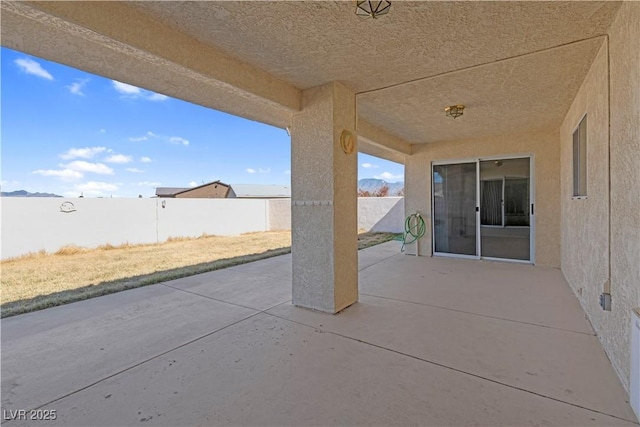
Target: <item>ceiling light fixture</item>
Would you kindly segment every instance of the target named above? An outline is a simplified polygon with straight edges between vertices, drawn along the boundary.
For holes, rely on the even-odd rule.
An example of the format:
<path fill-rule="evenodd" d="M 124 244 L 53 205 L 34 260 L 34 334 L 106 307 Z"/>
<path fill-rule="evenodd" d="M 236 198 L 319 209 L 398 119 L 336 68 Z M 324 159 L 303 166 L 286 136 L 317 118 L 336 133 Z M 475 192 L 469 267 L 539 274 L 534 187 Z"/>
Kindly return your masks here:
<path fill-rule="evenodd" d="M 455 119 L 456 118 L 463 115 L 463 111 L 465 107 L 464 105 L 452 105 L 454 106 L 449 106 L 445 108 L 445 112 L 447 117 L 451 117 Z"/>
<path fill-rule="evenodd" d="M 359 16 L 366 17 L 370 17 L 376 20 L 378 16 L 382 16 L 388 13 L 392 2 L 386 0 L 378 1 L 373 1 L 369 0 L 367 1 L 357 1 L 355 14 Z"/>

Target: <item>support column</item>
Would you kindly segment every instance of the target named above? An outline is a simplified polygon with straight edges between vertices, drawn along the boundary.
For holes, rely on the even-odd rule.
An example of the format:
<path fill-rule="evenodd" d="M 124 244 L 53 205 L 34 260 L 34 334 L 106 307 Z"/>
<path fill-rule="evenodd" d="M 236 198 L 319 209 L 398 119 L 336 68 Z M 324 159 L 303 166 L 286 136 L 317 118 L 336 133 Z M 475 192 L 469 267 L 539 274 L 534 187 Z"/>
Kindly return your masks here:
<path fill-rule="evenodd" d="M 355 94 L 338 82 L 303 91 L 302 110 L 293 116 L 291 134 L 292 152 L 292 248 L 293 270 L 293 304 L 335 314 L 358 300 L 357 208 L 357 138 L 355 134 Z M 351 133 L 352 141 L 341 141 L 341 136 L 345 130 Z"/>
<path fill-rule="evenodd" d="M 428 158 L 423 151 L 417 149 L 417 153 L 405 157 L 405 194 L 404 198 L 405 206 L 405 217 L 415 213 L 420 213 L 425 222 L 426 230 L 424 237 L 420 238 L 418 242 L 406 246 L 406 255 L 413 255 L 428 256 L 432 255 L 431 194 L 431 166 Z"/>

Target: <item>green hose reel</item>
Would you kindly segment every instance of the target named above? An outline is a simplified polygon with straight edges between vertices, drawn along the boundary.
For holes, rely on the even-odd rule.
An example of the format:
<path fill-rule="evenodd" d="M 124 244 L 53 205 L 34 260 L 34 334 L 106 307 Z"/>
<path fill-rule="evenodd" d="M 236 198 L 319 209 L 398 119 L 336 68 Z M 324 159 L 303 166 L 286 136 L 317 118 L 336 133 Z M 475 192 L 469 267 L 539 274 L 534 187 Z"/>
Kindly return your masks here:
<path fill-rule="evenodd" d="M 416 212 L 416 213 L 410 215 L 406 218 L 402 242 L 401 252 L 404 252 L 406 244 L 411 244 L 417 241 L 425 235 L 426 230 L 426 226 L 425 222 L 420 213 Z M 417 256 L 417 250 L 416 253 Z"/>

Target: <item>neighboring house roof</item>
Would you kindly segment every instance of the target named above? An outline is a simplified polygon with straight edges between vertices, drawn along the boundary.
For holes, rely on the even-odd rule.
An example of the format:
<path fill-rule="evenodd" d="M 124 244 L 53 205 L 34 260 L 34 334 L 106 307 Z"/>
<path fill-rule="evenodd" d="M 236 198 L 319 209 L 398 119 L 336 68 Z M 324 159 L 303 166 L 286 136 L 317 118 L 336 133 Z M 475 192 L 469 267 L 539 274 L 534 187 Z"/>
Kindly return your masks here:
<path fill-rule="evenodd" d="M 161 197 L 172 197 L 176 194 L 189 189 L 188 187 L 157 187 L 156 190 L 156 196 Z"/>
<path fill-rule="evenodd" d="M 223 187 L 230 188 L 230 185 L 217 180 L 212 182 L 207 183 L 194 187 L 183 189 L 174 194 L 175 196 L 186 193 L 199 190 L 203 188 L 208 187 L 212 185 L 218 185 Z"/>
<path fill-rule="evenodd" d="M 156 196 L 161 197 L 175 197 L 181 194 L 183 195 L 192 191 L 196 191 L 202 188 L 214 184 L 218 184 L 230 188 L 226 198 L 291 198 L 291 190 L 289 186 L 275 185 L 245 184 L 235 184 L 231 185 L 223 183 L 219 181 L 215 181 L 195 187 L 188 188 L 180 187 L 156 187 Z"/>
<path fill-rule="evenodd" d="M 244 198 L 291 198 L 291 190 L 289 186 L 275 185 L 244 184 L 243 184 L 232 184 L 230 193 L 229 193 L 228 197 Z"/>

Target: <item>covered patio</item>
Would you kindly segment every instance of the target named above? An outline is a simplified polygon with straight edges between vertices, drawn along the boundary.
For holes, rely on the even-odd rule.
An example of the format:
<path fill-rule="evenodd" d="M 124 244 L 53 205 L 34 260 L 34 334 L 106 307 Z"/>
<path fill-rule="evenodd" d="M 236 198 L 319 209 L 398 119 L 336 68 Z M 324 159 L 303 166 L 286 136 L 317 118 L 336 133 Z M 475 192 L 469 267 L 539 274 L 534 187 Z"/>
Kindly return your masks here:
<path fill-rule="evenodd" d="M 56 410 L 57 420 L 42 425 L 106 426 L 123 425 L 596 425 L 634 425 L 634 416 L 622 387 L 587 319 L 558 269 L 484 261 L 411 257 L 400 254 L 397 241 L 359 251 L 360 303 L 335 316 L 295 307 L 290 303 L 291 255 L 283 256 L 2 320 L 2 403 L 6 418 L 9 410 L 28 409 Z M 36 424 L 15 419 L 7 426 Z"/>
<path fill-rule="evenodd" d="M 616 425 L 634 421 L 628 398 L 640 409 L 640 371 L 632 360 L 631 320 L 640 298 L 640 2 L 398 2 L 380 19 L 364 19 L 354 14 L 355 1 L 261 2 L 2 2 L 2 45 L 167 95 L 286 129 L 291 135 L 292 258 L 281 258 L 3 320 L 3 410 L 46 406 L 59 412 L 57 424 L 271 424 L 499 424 Z M 400 256 L 392 244 L 357 253 L 357 151 L 405 164 L 405 214 L 421 214 L 427 232 L 406 251 L 419 257 Z M 445 107 L 465 106 L 462 118 L 446 117 Z M 486 243 L 498 237 L 503 243 L 488 255 Z M 485 261 L 510 256 L 520 265 Z M 467 257 L 475 260 L 443 259 L 432 255 Z M 525 168 L 506 172 L 514 161 Z"/>

